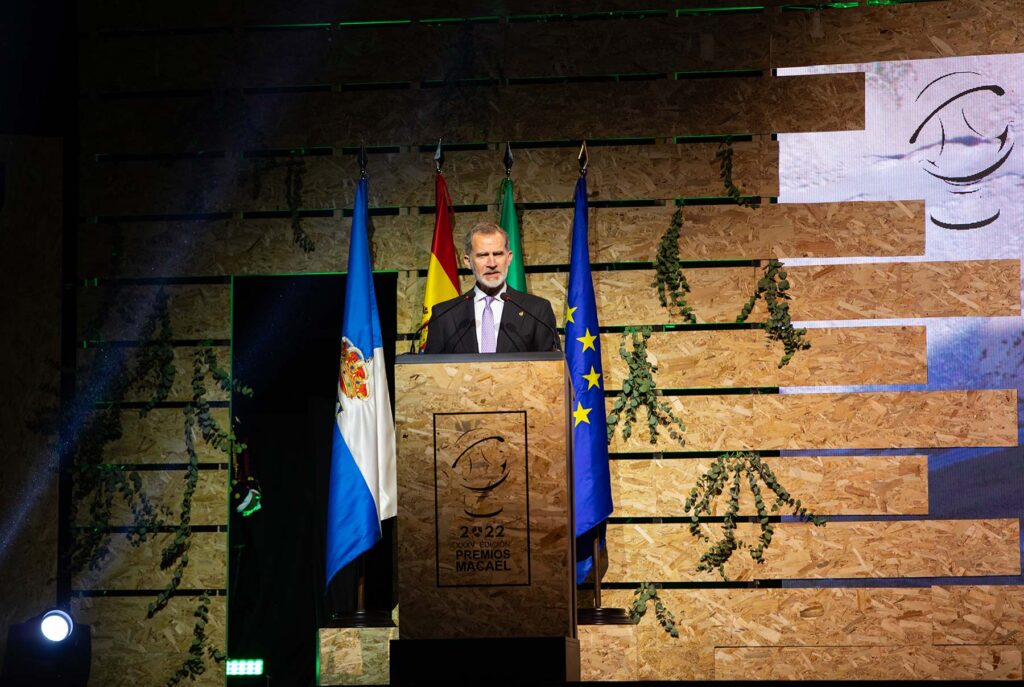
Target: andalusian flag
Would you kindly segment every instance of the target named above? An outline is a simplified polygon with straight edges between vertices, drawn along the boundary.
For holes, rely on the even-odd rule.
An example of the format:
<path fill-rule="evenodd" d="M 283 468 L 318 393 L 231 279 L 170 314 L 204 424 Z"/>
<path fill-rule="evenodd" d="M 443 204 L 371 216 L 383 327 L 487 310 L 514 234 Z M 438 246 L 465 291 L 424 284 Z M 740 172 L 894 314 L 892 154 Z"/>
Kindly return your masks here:
<path fill-rule="evenodd" d="M 513 184 L 510 178 L 505 178 L 502 183 L 500 190 L 500 217 L 499 224 L 508 234 L 510 248 L 513 254 L 513 259 L 509 267 L 506 280 L 511 288 L 521 291 L 526 292 L 526 285 L 520 228 L 515 206 Z"/>
<path fill-rule="evenodd" d="M 577 585 L 584 581 L 593 566 L 593 545 L 595 538 L 604 540 L 605 522 L 613 511 L 608 454 L 603 373 L 596 302 L 592 281 L 589 255 L 586 177 L 581 174 L 576 187 L 565 327 L 566 335 L 564 348 L 573 391 L 572 408 L 575 517 L 577 561 Z"/>
<path fill-rule="evenodd" d="M 435 227 L 427 276 L 419 345 L 420 351 L 425 347 L 428 329 L 424 326 L 429 320 L 434 306 L 458 296 L 459 292 L 456 251 L 453 239 L 453 212 L 451 199 L 443 175 L 439 170 L 436 174 L 435 191 Z"/>

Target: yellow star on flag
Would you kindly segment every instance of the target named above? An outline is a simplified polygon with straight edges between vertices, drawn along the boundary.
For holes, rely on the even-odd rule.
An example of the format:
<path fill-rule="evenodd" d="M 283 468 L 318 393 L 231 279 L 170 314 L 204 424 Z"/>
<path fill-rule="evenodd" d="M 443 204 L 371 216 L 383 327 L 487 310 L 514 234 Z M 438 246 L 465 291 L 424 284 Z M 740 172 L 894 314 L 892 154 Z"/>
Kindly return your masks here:
<path fill-rule="evenodd" d="M 567 304 L 566 308 L 565 321 L 567 323 L 574 323 L 573 317 L 573 313 L 579 308 L 575 307 L 569 307 Z"/>
<path fill-rule="evenodd" d="M 583 408 L 580 402 L 577 403 L 577 409 L 572 413 L 575 421 L 574 426 L 578 426 L 582 421 L 590 425 L 588 416 L 592 409 L 593 408 Z"/>
<path fill-rule="evenodd" d="M 578 337 L 576 340 L 581 342 L 583 345 L 582 351 L 591 350 L 595 350 L 594 342 L 597 338 L 596 336 L 589 334 L 589 328 L 585 330 L 585 335 L 582 337 Z"/>
<path fill-rule="evenodd" d="M 596 386 L 600 389 L 600 383 L 599 381 L 602 375 L 599 373 L 597 373 L 593 365 L 591 367 L 590 373 L 581 376 L 588 381 L 588 385 L 587 389 L 589 389 Z"/>

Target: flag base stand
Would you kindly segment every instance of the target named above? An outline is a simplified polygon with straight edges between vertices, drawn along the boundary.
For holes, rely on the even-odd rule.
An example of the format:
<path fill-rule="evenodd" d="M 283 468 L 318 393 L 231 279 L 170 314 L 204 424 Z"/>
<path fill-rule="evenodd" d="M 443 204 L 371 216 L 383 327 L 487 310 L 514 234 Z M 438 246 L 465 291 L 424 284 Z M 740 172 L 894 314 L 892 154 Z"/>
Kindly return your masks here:
<path fill-rule="evenodd" d="M 397 627 L 392 619 L 392 611 L 376 610 L 359 610 L 351 613 L 332 615 L 328 627 L 341 628 L 382 628 Z"/>
<path fill-rule="evenodd" d="M 602 607 L 596 608 L 582 608 L 577 610 L 577 623 L 580 625 L 630 625 L 638 623 L 629 614 L 624 608 Z"/>

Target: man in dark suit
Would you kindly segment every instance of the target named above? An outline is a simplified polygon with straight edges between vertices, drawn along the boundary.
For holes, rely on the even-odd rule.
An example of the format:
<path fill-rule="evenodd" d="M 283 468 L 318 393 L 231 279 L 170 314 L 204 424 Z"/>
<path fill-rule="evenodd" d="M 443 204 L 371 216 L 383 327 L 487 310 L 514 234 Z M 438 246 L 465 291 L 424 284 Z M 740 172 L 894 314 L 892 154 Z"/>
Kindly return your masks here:
<path fill-rule="evenodd" d="M 424 353 L 428 354 L 553 351 L 559 349 L 552 306 L 545 299 L 509 288 L 505 280 L 512 256 L 506 232 L 493 222 L 482 222 L 472 228 L 465 240 L 463 263 L 472 270 L 477 283 L 472 290 L 433 307 Z"/>

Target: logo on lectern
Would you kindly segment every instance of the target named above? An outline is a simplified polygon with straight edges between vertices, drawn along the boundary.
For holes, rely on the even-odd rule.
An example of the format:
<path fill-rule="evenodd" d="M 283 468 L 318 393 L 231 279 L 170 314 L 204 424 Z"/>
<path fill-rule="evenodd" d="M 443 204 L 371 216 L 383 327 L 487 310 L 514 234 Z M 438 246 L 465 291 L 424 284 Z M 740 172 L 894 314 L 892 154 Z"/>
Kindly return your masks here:
<path fill-rule="evenodd" d="M 521 411 L 439 414 L 434 415 L 436 547 L 438 586 L 500 586 L 529 584 L 530 569 L 526 413 Z"/>

